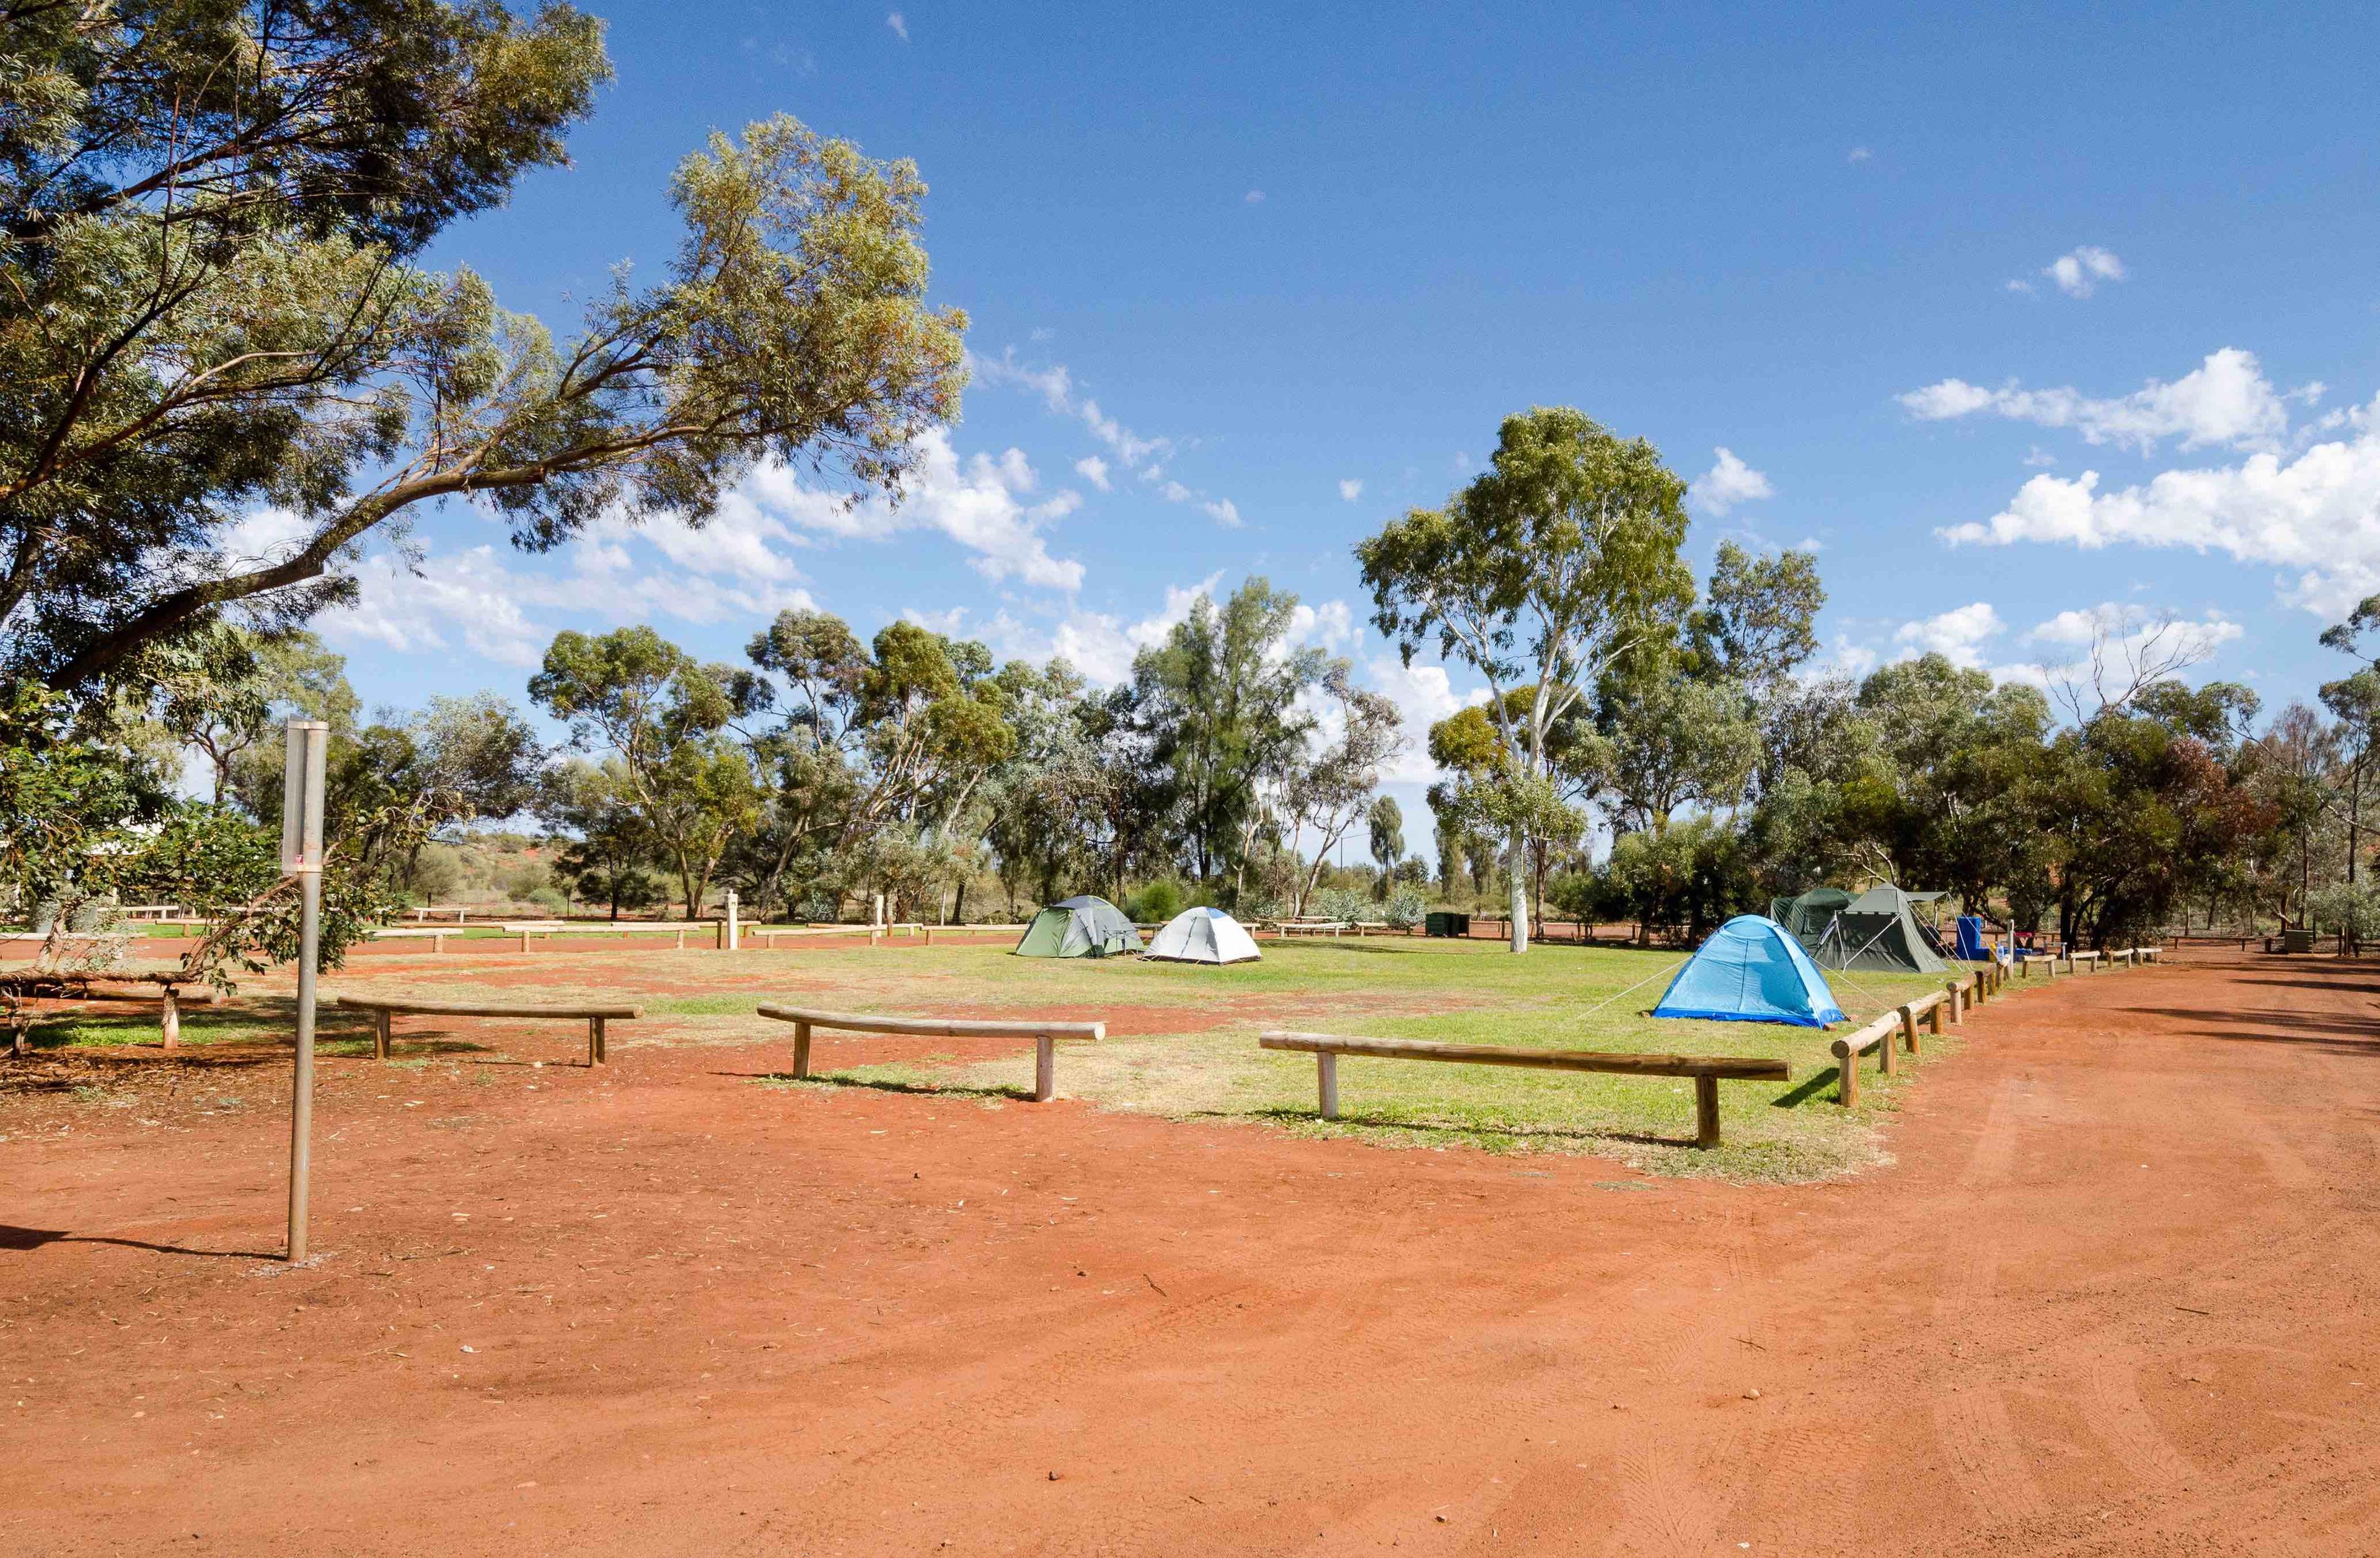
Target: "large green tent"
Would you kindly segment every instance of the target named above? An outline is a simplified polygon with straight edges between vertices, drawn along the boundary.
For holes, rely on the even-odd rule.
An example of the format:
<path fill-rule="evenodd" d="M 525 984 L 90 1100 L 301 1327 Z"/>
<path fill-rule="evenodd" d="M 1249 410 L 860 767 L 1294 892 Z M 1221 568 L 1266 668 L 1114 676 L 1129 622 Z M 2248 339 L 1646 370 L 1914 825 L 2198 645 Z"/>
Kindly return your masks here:
<path fill-rule="evenodd" d="M 1107 900 L 1091 895 L 1068 899 L 1040 910 L 1014 951 L 1016 955 L 1057 957 L 1104 956 L 1142 951 L 1142 943 L 1133 922 Z"/>
<path fill-rule="evenodd" d="M 1948 966 L 1938 952 L 1934 939 L 1912 914 L 1912 896 L 1889 884 L 1875 886 L 1833 912 L 1811 954 L 1821 968 L 1929 973 L 1948 972 Z"/>
<path fill-rule="evenodd" d="M 1767 917 L 1785 928 L 1799 942 L 1804 951 L 1815 955 L 1828 928 L 1836 915 L 1852 904 L 1855 895 L 1840 888 L 1818 887 L 1795 897 L 1772 899 Z"/>

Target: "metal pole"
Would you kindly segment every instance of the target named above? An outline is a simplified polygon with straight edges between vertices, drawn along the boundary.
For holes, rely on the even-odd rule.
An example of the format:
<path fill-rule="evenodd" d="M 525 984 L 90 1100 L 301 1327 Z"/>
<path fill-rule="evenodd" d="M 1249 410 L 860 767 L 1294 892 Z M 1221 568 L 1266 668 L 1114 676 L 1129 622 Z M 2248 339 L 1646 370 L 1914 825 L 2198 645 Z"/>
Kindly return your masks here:
<path fill-rule="evenodd" d="M 322 855 L 323 801 L 328 726 L 323 721 L 289 721 L 285 772 L 283 870 L 299 878 L 301 916 L 291 1131 L 287 1258 L 294 1264 L 308 1257 L 308 1212 L 310 1170 L 310 1135 Z"/>

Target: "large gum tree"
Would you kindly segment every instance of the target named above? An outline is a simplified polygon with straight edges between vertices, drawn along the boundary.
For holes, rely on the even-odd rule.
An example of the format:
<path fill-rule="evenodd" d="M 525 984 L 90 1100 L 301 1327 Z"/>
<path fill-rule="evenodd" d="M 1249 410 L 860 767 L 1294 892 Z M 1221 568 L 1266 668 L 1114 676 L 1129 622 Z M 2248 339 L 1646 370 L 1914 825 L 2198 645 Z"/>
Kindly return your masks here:
<path fill-rule="evenodd" d="M 920 179 L 907 162 L 877 162 L 783 116 L 712 141 L 681 164 L 668 191 L 685 229 L 676 251 L 649 283 L 620 274 L 565 341 L 500 304 L 476 274 L 423 270 L 415 256 L 456 221 L 502 202 L 523 172 L 565 162 L 565 136 L 610 76 L 599 21 L 562 3 L 524 17 L 485 1 L 123 0 L 108 6 L 34 2 L 0 7 L 0 677 L 78 692 L 140 675 L 143 653 L 230 614 L 284 627 L 354 592 L 347 564 L 375 530 L 394 541 L 420 505 L 458 498 L 492 508 L 530 552 L 556 546 L 598 514 L 672 511 L 699 524 L 748 466 L 766 458 L 837 470 L 856 487 L 899 488 L 917 433 L 955 411 L 964 316 L 926 305 Z"/>
<path fill-rule="evenodd" d="M 1491 467 L 1438 509 L 1414 509 L 1355 548 L 1379 632 L 1396 643 L 1406 663 L 1427 647 L 1487 680 L 1501 771 L 1493 776 L 1492 809 L 1507 837 L 1512 950 L 1524 953 L 1529 938 L 1527 840 L 1547 811 L 1560 809 L 1549 737 L 1588 688 L 1624 654 L 1667 638 L 1695 596 L 1694 577 L 1678 554 L 1686 528 L 1683 483 L 1644 439 L 1623 440 L 1575 409 L 1538 408 L 1506 419 Z"/>

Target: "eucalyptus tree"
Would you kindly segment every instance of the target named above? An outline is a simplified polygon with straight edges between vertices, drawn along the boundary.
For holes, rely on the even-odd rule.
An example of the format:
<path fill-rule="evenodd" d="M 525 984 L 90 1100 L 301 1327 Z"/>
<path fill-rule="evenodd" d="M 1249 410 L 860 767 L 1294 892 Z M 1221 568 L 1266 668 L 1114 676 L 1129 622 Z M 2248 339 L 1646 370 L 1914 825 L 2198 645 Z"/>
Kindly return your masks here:
<path fill-rule="evenodd" d="M 856 486 L 898 487 L 918 432 L 953 414 L 962 377 L 962 315 L 925 304 L 926 256 L 917 238 L 924 188 L 910 164 L 877 162 L 783 116 L 722 137 L 681 163 L 668 189 L 684 237 L 650 286 L 619 275 L 563 344 L 534 318 L 506 310 L 468 268 L 433 274 L 418 257 L 459 220 L 502 202 L 522 172 L 564 162 L 565 134 L 610 76 L 599 21 L 562 3 L 521 19 L 499 5 L 419 0 L 250 8 L 175 0 L 111 6 L 23 5 L 0 11 L 0 674 L 76 690 L 137 674 L 140 652 L 234 612 L 283 627 L 355 591 L 345 564 L 373 532 L 401 533 L 408 512 L 452 497 L 490 508 L 531 552 L 557 546 L 599 514 L 676 513 L 700 524 L 744 470 L 763 458 L 837 468 Z"/>
<path fill-rule="evenodd" d="M 941 858 L 943 875 L 960 841 L 953 834 L 981 786 L 1014 750 L 1015 736 L 1005 716 L 1006 694 L 981 644 L 952 640 L 910 622 L 891 623 L 864 645 L 840 618 L 812 610 L 788 610 L 747 645 L 747 699 L 753 712 L 775 711 L 779 723 L 746 732 L 765 796 L 760 820 L 740 851 L 738 872 L 765 902 L 788 895 L 795 882 L 854 887 L 894 876 L 913 890 L 934 874 L 923 862 Z"/>
<path fill-rule="evenodd" d="M 1171 779 L 1176 821 L 1192 871 L 1200 882 L 1240 882 L 1264 816 L 1266 797 L 1285 785 L 1314 724 L 1298 706 L 1299 697 L 1322 678 L 1330 658 L 1318 648 L 1290 643 L 1298 599 L 1252 577 L 1220 605 L 1203 592 L 1162 643 L 1144 649 L 1135 659 L 1133 686 L 1135 709 L 1148 732 L 1155 760 Z"/>
<path fill-rule="evenodd" d="M 1366 812 L 1368 852 L 1379 872 L 1379 896 L 1385 900 L 1393 882 L 1406 848 L 1402 829 L 1403 821 L 1402 809 L 1393 797 L 1384 795 L 1376 798 Z"/>
<path fill-rule="evenodd" d="M 1694 578 L 1678 554 L 1686 526 L 1683 482 L 1643 439 L 1622 440 L 1572 408 L 1539 408 L 1506 419 L 1491 467 L 1439 509 L 1412 511 L 1355 549 L 1379 630 L 1397 644 L 1407 663 L 1426 646 L 1474 670 L 1489 684 L 1488 713 L 1500 736 L 1499 768 L 1489 793 L 1508 844 L 1512 950 L 1525 952 L 1529 940 L 1527 850 L 1533 824 L 1560 807 L 1549 771 L 1551 737 L 1562 717 L 1621 655 L 1670 636 L 1694 599 Z"/>
<path fill-rule="evenodd" d="M 615 753 L 627 794 L 658 855 L 674 870 L 687 919 L 698 915 L 713 874 L 733 841 L 756 822 L 761 803 L 751 768 L 731 727 L 751 711 L 748 697 L 740 698 L 730 668 L 704 666 L 648 627 L 637 626 L 593 638 L 569 629 L 557 636 L 529 684 L 530 698 L 571 730 L 571 745 L 581 751 Z"/>
<path fill-rule="evenodd" d="M 1333 705 L 1340 736 L 1293 758 L 1281 797 L 1288 838 L 1299 847 L 1313 846 L 1313 856 L 1299 878 L 1292 913 L 1302 915 L 1333 848 L 1360 821 L 1370 820 L 1371 852 L 1378 858 L 1385 839 L 1393 843 L 1382 882 L 1404 846 L 1393 799 L 1373 801 L 1384 769 L 1405 747 L 1401 712 L 1387 696 L 1354 686 L 1349 662 L 1332 661 L 1323 678 L 1323 690 Z"/>

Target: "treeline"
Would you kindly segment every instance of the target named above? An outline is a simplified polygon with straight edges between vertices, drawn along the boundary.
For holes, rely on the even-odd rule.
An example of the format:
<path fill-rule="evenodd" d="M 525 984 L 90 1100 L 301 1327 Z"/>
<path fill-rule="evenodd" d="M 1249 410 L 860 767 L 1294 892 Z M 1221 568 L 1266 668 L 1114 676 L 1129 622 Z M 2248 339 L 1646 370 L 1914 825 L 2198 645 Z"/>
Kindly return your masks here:
<path fill-rule="evenodd" d="M 732 663 L 705 663 L 647 627 L 557 635 L 525 691 L 568 736 L 550 749 L 518 707 L 491 693 L 364 717 L 338 658 L 305 631 L 212 625 L 145 657 L 140 678 L 79 706 L 20 687 L 0 762 L 0 804 L 13 809 L 0 873 L 26 907 L 144 896 L 228 906 L 269 890 L 282 775 L 278 722 L 301 713 L 331 725 L 330 815 L 351 861 L 341 911 L 354 923 L 451 889 L 451 858 L 434 842 L 472 824 L 535 822 L 553 844 L 546 864 L 575 898 L 618 914 L 666 904 L 695 917 L 732 887 L 752 913 L 831 919 L 884 901 L 902 919 L 980 919 L 1094 890 L 1153 917 L 1192 901 L 1243 912 L 1415 919 L 1428 901 L 1636 924 L 1641 934 L 1685 936 L 1813 885 L 1888 880 L 2089 945 L 2184 922 L 2315 924 L 2362 941 L 2380 931 L 2361 866 L 2380 679 L 2367 643 L 2380 602 L 2324 635 L 2356 668 L 2260 728 L 2257 697 L 2235 683 L 2184 684 L 2191 647 L 2169 625 L 2111 615 L 2082 672 L 2048 691 L 1924 656 L 1854 677 L 1815 671 L 1824 587 L 1810 554 L 1757 557 L 1726 542 L 1700 586 L 1681 562 L 1682 487 L 1648 453 L 1568 412 L 1536 412 L 1509 423 L 1497 466 L 1442 510 L 1412 512 L 1360 549 L 1383 633 L 1478 671 L 1491 695 L 1418 734 L 1342 660 L 1298 639 L 1296 598 L 1252 578 L 1220 603 L 1202 597 L 1118 686 L 1095 688 L 1064 662 L 997 663 L 986 646 L 896 621 L 865 639 L 831 614 L 783 612 Z M 1435 882 L 1378 783 L 1417 734 L 1444 777 L 1429 790 Z M 189 755 L 204 759 L 203 801 L 175 796 Z"/>
<path fill-rule="evenodd" d="M 2323 637 L 2359 668 L 2322 689 L 2323 712 L 2295 704 L 2257 735 L 2258 699 L 2242 685 L 2180 680 L 2204 649 L 2173 621 L 2103 613 L 2088 657 L 2050 692 L 1926 656 L 1856 677 L 1811 674 L 1823 588 L 1808 554 L 1756 558 L 1725 543 L 1702 591 L 1682 562 L 1684 486 L 1643 440 L 1621 440 L 1573 410 L 1543 408 L 1507 420 L 1492 467 L 1438 510 L 1414 510 L 1357 549 L 1380 628 L 1411 657 L 1429 651 L 1488 680 L 1492 696 L 1429 732 L 1430 754 L 1452 776 L 1431 789 L 1443 884 L 1502 889 L 1520 947 L 1532 908 L 1696 936 L 1724 918 L 1816 884 L 1882 881 L 1953 892 L 1963 907 L 2084 943 L 2131 940 L 2184 918 L 2325 921 L 2368 936 L 2372 900 L 2359 874 L 2380 673 L 2367 638 L 2380 623 L 2380 597 Z"/>

